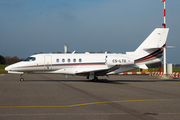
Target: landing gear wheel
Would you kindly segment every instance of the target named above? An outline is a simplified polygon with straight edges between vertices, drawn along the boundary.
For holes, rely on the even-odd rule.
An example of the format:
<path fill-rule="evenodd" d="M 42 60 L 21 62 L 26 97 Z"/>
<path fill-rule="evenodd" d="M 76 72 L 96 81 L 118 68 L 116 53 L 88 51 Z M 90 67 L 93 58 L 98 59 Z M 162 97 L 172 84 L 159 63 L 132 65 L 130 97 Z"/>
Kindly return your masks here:
<path fill-rule="evenodd" d="M 21 73 L 19 82 L 24 82 L 25 81 L 24 78 L 22 78 L 23 73 L 22 75 Z"/>
<path fill-rule="evenodd" d="M 24 78 L 19 78 L 21 79 L 18 81 L 23 82 L 25 81 Z"/>
<path fill-rule="evenodd" d="M 97 82 L 98 80 L 98 78 L 96 76 L 93 80 L 93 82 Z"/>

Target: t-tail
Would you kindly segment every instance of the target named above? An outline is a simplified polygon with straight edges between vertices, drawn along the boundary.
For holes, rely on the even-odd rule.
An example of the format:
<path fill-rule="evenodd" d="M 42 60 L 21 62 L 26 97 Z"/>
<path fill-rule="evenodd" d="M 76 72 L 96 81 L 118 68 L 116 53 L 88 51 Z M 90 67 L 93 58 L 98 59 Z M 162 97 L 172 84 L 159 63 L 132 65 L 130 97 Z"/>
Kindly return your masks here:
<path fill-rule="evenodd" d="M 167 36 L 168 34 L 169 28 L 156 28 L 144 41 L 134 52 L 127 52 L 126 54 L 134 58 L 134 62 L 135 62 L 137 68 L 147 69 L 146 64 L 150 64 L 158 62 L 162 61 L 161 60 L 160 58 L 162 57 L 163 49 L 166 45 Z"/>

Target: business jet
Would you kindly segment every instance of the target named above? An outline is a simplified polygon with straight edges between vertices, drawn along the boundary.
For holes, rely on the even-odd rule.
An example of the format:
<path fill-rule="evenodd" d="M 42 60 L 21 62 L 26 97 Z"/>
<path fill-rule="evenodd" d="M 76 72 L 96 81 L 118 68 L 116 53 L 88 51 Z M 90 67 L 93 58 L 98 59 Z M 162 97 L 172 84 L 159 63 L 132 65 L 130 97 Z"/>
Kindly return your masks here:
<path fill-rule="evenodd" d="M 147 64 L 151 64 L 153 63 L 160 62 L 162 57 L 163 49 L 166 45 L 167 36 L 168 34 L 169 28 L 156 28 L 144 41 L 135 51 L 131 52 L 126 52 L 126 54 L 110 54 L 106 52 L 104 53 L 93 53 L 93 54 L 88 52 L 84 53 L 74 53 L 76 52 L 65 54 L 56 54 L 52 53 L 48 54 L 39 54 L 33 55 L 27 58 L 23 61 L 8 66 L 4 69 L 10 73 L 20 74 L 20 81 L 24 81 L 23 77 L 21 76 L 25 73 L 31 72 L 38 73 L 54 73 L 67 75 L 71 75 L 84 76 L 93 81 L 98 81 L 98 76 L 106 76 L 123 72 L 131 70 L 138 68 L 143 69 L 148 69 Z"/>

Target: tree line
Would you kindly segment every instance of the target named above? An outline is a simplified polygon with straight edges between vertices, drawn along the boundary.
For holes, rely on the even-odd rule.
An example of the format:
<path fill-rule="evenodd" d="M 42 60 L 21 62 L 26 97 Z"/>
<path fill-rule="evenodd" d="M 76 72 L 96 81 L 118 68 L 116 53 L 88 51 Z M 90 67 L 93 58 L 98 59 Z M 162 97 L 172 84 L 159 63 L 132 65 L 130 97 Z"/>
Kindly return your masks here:
<path fill-rule="evenodd" d="M 16 57 L 18 56 L 10 57 L 8 56 L 4 57 L 0 55 L 0 64 L 2 64 L 6 65 L 4 64 L 8 65 L 18 62 L 22 61 L 23 60 L 25 59 L 23 58 L 24 59 L 20 58 Z"/>

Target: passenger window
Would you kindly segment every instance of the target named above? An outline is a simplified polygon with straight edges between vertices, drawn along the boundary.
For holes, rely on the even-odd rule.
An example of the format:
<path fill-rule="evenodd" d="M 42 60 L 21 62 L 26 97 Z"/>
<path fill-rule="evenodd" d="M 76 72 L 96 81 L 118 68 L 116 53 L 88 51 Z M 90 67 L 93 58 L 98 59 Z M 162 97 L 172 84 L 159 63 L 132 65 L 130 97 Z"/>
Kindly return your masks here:
<path fill-rule="evenodd" d="M 82 59 L 80 57 L 79 62 L 82 62 Z"/>
<path fill-rule="evenodd" d="M 65 59 L 62 59 L 63 64 L 65 61 Z"/>
<path fill-rule="evenodd" d="M 69 62 L 72 60 L 68 59 L 68 63 Z"/>
<path fill-rule="evenodd" d="M 59 59 L 56 59 L 56 62 L 59 63 Z"/>
<path fill-rule="evenodd" d="M 73 62 L 76 62 L 76 59 L 73 59 Z"/>

